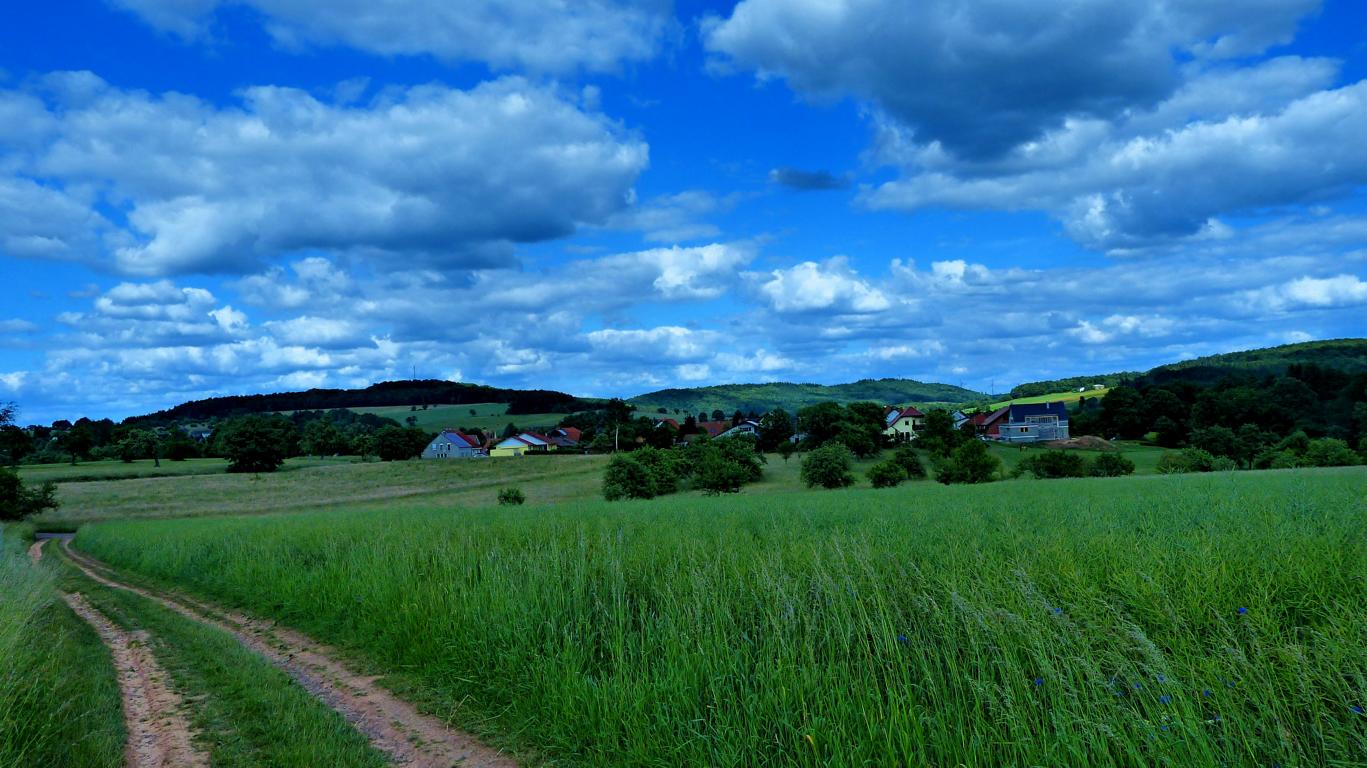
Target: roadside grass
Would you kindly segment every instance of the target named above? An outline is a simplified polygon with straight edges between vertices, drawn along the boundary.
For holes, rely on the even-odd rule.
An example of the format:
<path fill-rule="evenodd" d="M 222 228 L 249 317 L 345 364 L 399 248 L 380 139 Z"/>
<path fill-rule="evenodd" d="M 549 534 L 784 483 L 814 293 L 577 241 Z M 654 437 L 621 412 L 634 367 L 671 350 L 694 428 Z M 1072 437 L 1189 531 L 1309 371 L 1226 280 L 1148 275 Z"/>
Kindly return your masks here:
<path fill-rule="evenodd" d="M 63 589 L 80 593 L 114 622 L 128 630 L 145 630 L 150 634 L 152 651 L 188 705 L 192 725 L 199 733 L 215 767 L 276 766 L 280 768 L 323 766 L 378 768 L 388 763 L 344 718 L 301 688 L 286 675 L 223 631 L 188 619 L 138 595 L 100 585 L 81 574 L 53 544 L 48 556 L 60 559 Z"/>
<path fill-rule="evenodd" d="M 158 468 L 150 458 L 127 463 L 117 460 L 84 461 L 74 465 L 67 463 L 39 465 L 22 465 L 17 468 L 22 479 L 27 483 L 39 483 L 50 480 L 55 483 L 88 482 L 106 480 L 132 479 L 226 473 L 228 461 L 221 458 L 200 458 L 176 462 L 164 459 Z M 286 471 L 351 463 L 359 461 L 354 457 L 321 458 L 299 457 L 287 459 L 280 471 Z"/>
<path fill-rule="evenodd" d="M 1114 442 L 1119 453 L 1135 463 L 1134 475 L 1149 475 L 1156 474 L 1158 461 L 1166 450 L 1159 447 L 1141 444 L 1134 441 Z M 989 451 L 1003 461 L 1004 474 L 1009 474 L 1023 459 L 1047 450 L 1058 450 L 1050 447 L 1025 444 L 1005 444 L 998 442 L 988 442 Z M 1070 448 L 1065 450 L 1082 455 L 1090 461 L 1103 452 L 1099 450 Z"/>
<path fill-rule="evenodd" d="M 356 413 L 371 414 L 393 419 L 402 425 L 409 416 L 416 418 L 416 427 L 433 432 L 448 428 L 480 429 L 486 432 L 501 432 L 510 422 L 520 429 L 547 428 L 555 427 L 569 413 L 507 414 L 508 403 L 484 403 L 479 404 L 445 405 L 432 405 L 425 410 L 419 405 L 415 411 L 411 406 L 386 406 L 349 408 Z"/>
<path fill-rule="evenodd" d="M 27 527 L 0 525 L 0 768 L 116 768 L 123 764 L 124 731 L 119 689 L 111 658 L 94 631 L 57 598 L 53 570 L 45 563 L 33 567 L 25 553 Z"/>
<path fill-rule="evenodd" d="M 1366 469 L 1349 468 L 1051 481 L 1010 481 L 977 488 L 913 482 L 892 490 L 854 490 L 484 509 L 451 509 L 429 498 L 393 500 L 334 512 L 95 524 L 77 534 L 79 547 L 115 565 L 284 622 L 369 660 L 473 730 L 491 729 L 568 765 L 643 766 L 704 765 L 1355 765 L 1367 754 L 1367 612 Z"/>
<path fill-rule="evenodd" d="M 418 496 L 451 509 L 494 505 L 499 487 L 515 485 L 522 489 L 530 504 L 548 504 L 597 496 L 606 457 L 574 455 L 466 460 L 342 463 L 305 467 L 297 471 L 256 475 L 226 474 L 70 483 L 58 487 L 59 508 L 33 519 L 42 530 L 70 530 L 82 522 L 114 518 L 154 518 L 275 512 L 336 507 Z"/>

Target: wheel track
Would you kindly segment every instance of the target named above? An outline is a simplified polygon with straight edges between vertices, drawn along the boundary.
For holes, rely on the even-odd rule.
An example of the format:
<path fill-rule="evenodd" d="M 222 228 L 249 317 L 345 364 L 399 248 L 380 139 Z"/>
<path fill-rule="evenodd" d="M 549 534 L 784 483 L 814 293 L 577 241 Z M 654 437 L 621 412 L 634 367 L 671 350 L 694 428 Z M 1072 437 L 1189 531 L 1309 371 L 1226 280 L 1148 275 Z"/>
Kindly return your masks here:
<path fill-rule="evenodd" d="M 62 542 L 67 557 L 91 579 L 106 586 L 140 595 L 192 620 L 219 628 L 290 675 L 304 688 L 338 712 L 397 764 L 417 768 L 517 768 L 513 759 L 477 741 L 472 735 L 450 728 L 436 718 L 421 713 L 411 704 L 378 685 L 378 676 L 360 675 L 338 660 L 334 651 L 297 632 L 182 595 L 132 585 L 119 581 L 116 570 L 72 549 L 69 539 Z"/>

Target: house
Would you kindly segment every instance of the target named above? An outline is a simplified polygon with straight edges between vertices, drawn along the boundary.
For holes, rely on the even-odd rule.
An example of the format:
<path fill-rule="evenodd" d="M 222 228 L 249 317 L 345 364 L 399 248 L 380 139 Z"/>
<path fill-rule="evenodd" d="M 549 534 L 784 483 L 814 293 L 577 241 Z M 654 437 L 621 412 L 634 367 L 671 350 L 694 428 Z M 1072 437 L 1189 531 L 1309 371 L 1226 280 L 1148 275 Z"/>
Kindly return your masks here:
<path fill-rule="evenodd" d="M 951 414 L 953 421 L 953 425 L 956 430 L 960 429 L 964 423 L 968 422 L 970 418 L 968 414 L 961 410 L 954 410 Z"/>
<path fill-rule="evenodd" d="M 1010 406 L 1004 406 L 998 410 L 990 412 L 980 412 L 971 417 L 974 422 L 979 435 L 992 439 L 1001 439 L 1001 428 L 1006 422 L 1010 412 Z"/>
<path fill-rule="evenodd" d="M 669 427 L 676 431 L 680 430 L 680 425 L 677 420 L 670 418 L 664 418 L 660 419 L 657 419 L 653 425 L 654 428 Z"/>
<path fill-rule="evenodd" d="M 744 435 L 758 438 L 760 423 L 755 420 L 745 420 L 717 435 L 717 439 L 727 438 Z"/>
<path fill-rule="evenodd" d="M 547 435 L 548 440 L 556 450 L 573 450 L 578 449 L 582 435 L 581 430 L 574 427 L 561 427 L 553 430 Z"/>
<path fill-rule="evenodd" d="M 1069 439 L 1068 411 L 1065 403 L 1056 401 L 1047 403 L 1036 403 L 1013 405 L 1007 407 L 1009 412 L 1005 424 L 1000 427 L 1000 439 L 1007 442 L 1017 443 L 1062 440 Z"/>
<path fill-rule="evenodd" d="M 206 423 L 194 423 L 182 425 L 178 428 L 191 440 L 198 443 L 207 442 L 211 437 L 213 433 L 213 429 Z"/>
<path fill-rule="evenodd" d="M 885 408 L 885 427 L 884 434 L 898 442 L 908 442 L 916 438 L 916 431 L 924 426 L 924 414 L 915 407 L 909 406 L 905 408 L 891 407 Z"/>
<path fill-rule="evenodd" d="M 457 430 L 444 430 L 433 440 L 421 454 L 421 458 L 426 459 L 461 458 L 479 458 L 486 457 L 487 453 L 481 444 L 473 437 Z"/>
<path fill-rule="evenodd" d="M 555 443 L 547 436 L 529 432 L 524 432 L 503 439 L 494 444 L 490 450 L 490 456 L 496 457 L 513 456 L 522 456 L 528 454 L 545 454 L 551 451 Z"/>

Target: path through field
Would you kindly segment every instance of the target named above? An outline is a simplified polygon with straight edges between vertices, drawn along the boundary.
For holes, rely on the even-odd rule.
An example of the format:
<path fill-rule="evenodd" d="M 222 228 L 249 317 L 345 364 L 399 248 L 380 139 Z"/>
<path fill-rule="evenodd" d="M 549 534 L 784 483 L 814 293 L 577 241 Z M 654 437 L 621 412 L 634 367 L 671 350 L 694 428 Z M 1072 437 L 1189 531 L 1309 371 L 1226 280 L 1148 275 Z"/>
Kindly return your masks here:
<path fill-rule="evenodd" d="M 131 768 L 192 768 L 209 765 L 209 756 L 193 744 L 193 732 L 186 718 L 182 700 L 170 686 L 166 675 L 149 648 L 149 636 L 144 632 L 129 632 L 117 626 L 79 594 L 62 594 L 63 599 L 74 612 L 91 626 L 111 653 L 119 684 L 128 739 L 125 748 L 125 765 Z M 35 563 L 41 559 L 44 540 L 39 540 L 30 547 L 29 554 Z"/>
<path fill-rule="evenodd" d="M 111 568 L 73 550 L 68 539 L 63 544 L 66 555 L 88 577 L 103 585 L 140 595 L 190 619 L 223 630 L 294 678 L 301 686 L 333 708 L 398 765 L 420 768 L 449 768 L 455 764 L 469 768 L 517 768 L 514 760 L 478 742 L 473 736 L 450 728 L 435 718 L 419 713 L 415 707 L 378 685 L 376 676 L 360 675 L 338 660 L 333 652 L 302 634 L 182 596 L 123 583 Z"/>

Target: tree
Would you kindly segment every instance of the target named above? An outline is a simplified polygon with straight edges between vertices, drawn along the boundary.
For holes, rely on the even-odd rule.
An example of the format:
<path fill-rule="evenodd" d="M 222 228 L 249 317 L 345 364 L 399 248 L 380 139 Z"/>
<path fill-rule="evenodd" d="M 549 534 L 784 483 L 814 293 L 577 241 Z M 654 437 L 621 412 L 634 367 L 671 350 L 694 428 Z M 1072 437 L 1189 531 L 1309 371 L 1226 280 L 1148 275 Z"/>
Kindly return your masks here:
<path fill-rule="evenodd" d="M 1334 438 L 1323 438 L 1311 441 L 1303 457 L 1303 461 L 1306 466 L 1321 467 L 1352 466 L 1359 464 L 1359 457 L 1348 445 L 1345 441 Z"/>
<path fill-rule="evenodd" d="M 1121 386 L 1109 390 L 1102 398 L 1102 406 L 1101 423 L 1108 436 L 1118 436 L 1125 439 L 1136 439 L 1142 437 L 1148 430 L 1150 423 L 1145 418 L 1143 397 L 1136 388 L 1129 386 Z"/>
<path fill-rule="evenodd" d="M 895 450 L 892 460 L 902 468 L 908 478 L 916 479 L 925 478 L 927 473 L 914 448 L 908 444 Z"/>
<path fill-rule="evenodd" d="M 854 457 L 851 451 L 843 443 L 829 442 L 809 452 L 803 461 L 800 472 L 801 479 L 809 487 L 820 487 L 828 489 L 842 488 L 853 484 L 855 478 L 851 472 Z"/>
<path fill-rule="evenodd" d="M 887 488 L 899 485 L 908 478 L 904 468 L 894 460 L 890 459 L 873 466 L 868 470 L 867 475 L 873 488 Z"/>
<path fill-rule="evenodd" d="M 708 495 L 718 495 L 722 493 L 737 493 L 750 478 L 746 466 L 728 458 L 716 444 L 710 444 L 705 447 L 696 465 L 694 477 L 694 485 Z M 727 440 L 717 442 L 726 443 L 733 441 Z"/>
<path fill-rule="evenodd" d="M 0 429 L 0 462 L 16 465 L 26 457 L 33 452 L 33 439 L 21 429 L 10 424 L 4 424 Z"/>
<path fill-rule="evenodd" d="M 323 418 L 309 422 L 302 431 L 301 444 L 301 450 L 307 455 L 322 457 L 343 453 L 347 447 L 346 440 L 342 433 L 330 419 Z"/>
<path fill-rule="evenodd" d="M 1192 446 L 1202 449 L 1215 456 L 1221 456 L 1233 459 L 1240 455 L 1240 444 L 1233 430 L 1222 426 L 1212 426 L 1196 429 L 1191 433 L 1189 441 Z"/>
<path fill-rule="evenodd" d="M 1099 454 L 1092 463 L 1090 469 L 1090 474 L 1095 477 L 1115 477 L 1133 474 L 1135 467 L 1134 463 L 1119 452 L 1108 452 Z"/>
<path fill-rule="evenodd" d="M 777 450 L 780 455 L 786 464 L 796 450 L 797 446 L 792 440 L 786 440 L 778 445 Z"/>
<path fill-rule="evenodd" d="M 1028 456 L 1020 461 L 1011 474 L 1019 478 L 1027 472 L 1039 479 L 1074 478 L 1086 477 L 1089 473 L 1089 468 L 1085 459 L 1075 451 L 1057 450 L 1048 450 Z"/>
<path fill-rule="evenodd" d="M 1001 463 L 999 459 L 991 454 L 987 447 L 981 440 L 971 440 L 954 449 L 949 458 L 941 462 L 937 467 L 936 479 L 943 484 L 960 483 L 974 484 L 990 482 L 995 479 Z"/>
<path fill-rule="evenodd" d="M 1152 423 L 1153 429 L 1156 433 L 1156 440 L 1159 446 L 1167 448 L 1177 448 L 1186 440 L 1186 430 L 1177 422 L 1167 416 L 1160 416 Z"/>
<path fill-rule="evenodd" d="M 419 456 L 427 445 L 431 442 L 431 435 L 419 429 L 389 426 L 376 431 L 376 452 L 379 458 L 384 461 L 406 460 Z"/>
<path fill-rule="evenodd" d="M 651 470 L 630 453 L 618 453 L 613 456 L 605 471 L 603 486 L 604 497 L 609 501 L 625 499 L 651 499 L 657 494 Z"/>
<path fill-rule="evenodd" d="M 273 419 L 258 415 L 249 415 L 232 419 L 220 427 L 215 436 L 219 449 L 229 462 L 228 471 L 238 473 L 274 472 L 282 464 L 287 455 L 286 444 L 282 437 L 282 427 Z"/>
<path fill-rule="evenodd" d="M 719 408 L 715 408 L 711 413 L 711 421 L 723 421 L 726 417 L 724 411 Z"/>
<path fill-rule="evenodd" d="M 58 506 L 55 496 L 56 485 L 49 481 L 35 489 L 26 487 L 17 473 L 5 467 L 0 467 L 0 521 L 6 520 L 11 521 L 24 519 L 48 509 L 54 509 Z"/>
<path fill-rule="evenodd" d="M 87 456 L 94 446 L 93 434 L 87 424 L 79 424 L 73 426 L 64 433 L 59 441 L 63 451 L 69 455 L 73 466 L 77 463 L 78 456 Z"/>
<path fill-rule="evenodd" d="M 926 413 L 923 427 L 917 434 L 917 445 L 928 452 L 933 456 L 946 457 L 958 446 L 961 436 L 954 428 L 952 414 L 942 409 L 933 409 Z"/>
<path fill-rule="evenodd" d="M 772 452 L 779 449 L 780 445 L 789 442 L 794 433 L 794 426 L 790 416 L 783 408 L 777 408 L 763 416 L 760 420 L 760 426 L 759 449 L 763 452 Z"/>
<path fill-rule="evenodd" d="M 157 459 L 157 465 L 159 466 L 160 439 L 156 434 L 148 430 L 134 429 L 128 431 L 116 446 L 119 457 L 124 463 L 129 463 L 136 459 L 151 458 Z"/>

